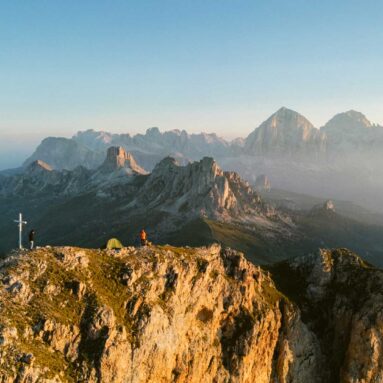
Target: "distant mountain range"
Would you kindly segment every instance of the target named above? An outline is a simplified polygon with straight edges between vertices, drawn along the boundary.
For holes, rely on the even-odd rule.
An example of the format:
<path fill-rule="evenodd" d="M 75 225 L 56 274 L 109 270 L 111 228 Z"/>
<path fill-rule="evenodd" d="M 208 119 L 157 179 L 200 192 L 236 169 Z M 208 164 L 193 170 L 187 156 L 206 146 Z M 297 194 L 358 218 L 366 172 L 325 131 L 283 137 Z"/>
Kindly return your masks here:
<path fill-rule="evenodd" d="M 380 164 L 383 159 L 383 127 L 372 123 L 361 113 L 352 110 L 335 116 L 319 130 L 304 117 L 295 111 L 282 107 L 245 138 L 228 141 L 214 134 L 189 134 L 185 131 L 174 130 L 161 133 L 158 128 L 148 129 L 145 134 L 114 134 L 102 131 L 89 130 L 77 133 L 73 138 L 49 137 L 43 140 L 32 155 L 23 164 L 24 168 L 37 160 L 42 160 L 54 169 L 74 170 L 78 165 L 94 170 L 103 163 L 108 148 L 112 146 L 120 146 L 133 155 L 139 166 L 150 173 L 159 161 L 168 156 L 175 158 L 179 164 L 183 165 L 206 156 L 213 157 L 223 169 L 237 172 L 254 186 L 257 177 L 266 175 L 273 187 L 298 193 L 304 193 L 323 198 L 332 198 L 340 200 L 350 200 L 369 208 L 383 212 L 383 170 Z M 17 173 L 19 169 L 0 173 Z"/>
<path fill-rule="evenodd" d="M 120 146 L 134 155 L 138 162 L 145 168 L 150 171 L 160 159 L 169 155 L 183 162 L 200 159 L 204 156 L 211 156 L 218 160 L 235 157 L 248 156 L 254 157 L 303 159 L 312 161 L 325 160 L 334 156 L 350 154 L 351 150 L 363 153 L 383 148 L 383 126 L 374 125 L 361 113 L 353 111 L 338 114 L 320 129 L 315 128 L 307 119 L 298 113 L 286 108 L 281 108 L 257 128 L 245 139 L 237 139 L 230 142 L 214 134 L 189 134 L 185 131 L 174 130 L 161 133 L 158 128 L 148 129 L 145 134 L 138 134 L 134 136 L 127 134 L 114 134 L 102 131 L 89 130 L 78 133 L 70 139 L 58 137 L 49 137 L 43 140 L 32 156 L 24 162 L 24 167 L 38 159 L 46 162 L 57 169 L 72 169 L 78 165 L 82 165 L 89 168 L 94 168 L 100 165 L 104 158 L 106 150 L 111 146 Z"/>

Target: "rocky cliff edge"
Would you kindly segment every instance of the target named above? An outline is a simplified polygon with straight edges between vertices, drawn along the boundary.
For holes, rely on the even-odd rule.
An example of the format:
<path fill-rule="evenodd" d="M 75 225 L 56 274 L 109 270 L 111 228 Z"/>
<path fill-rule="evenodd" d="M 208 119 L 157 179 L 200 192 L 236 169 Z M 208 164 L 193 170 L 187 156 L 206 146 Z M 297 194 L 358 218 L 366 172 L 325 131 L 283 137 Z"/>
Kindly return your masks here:
<path fill-rule="evenodd" d="M 217 246 L 206 248 L 178 248 L 163 246 L 143 248 L 126 248 L 118 252 L 67 247 L 43 248 L 30 252 L 15 252 L 0 264 L 0 382 L 258 382 L 383 382 L 382 371 L 383 318 L 382 313 L 382 273 L 346 251 L 323 251 L 308 257 L 277 265 L 267 271 L 248 262 L 240 253 Z M 320 303 L 326 315 L 312 315 Z M 336 350 L 339 358 L 329 367 L 328 363 Z M 318 318 L 326 321 L 322 330 Z M 274 285 L 273 274 L 280 291 Z"/>

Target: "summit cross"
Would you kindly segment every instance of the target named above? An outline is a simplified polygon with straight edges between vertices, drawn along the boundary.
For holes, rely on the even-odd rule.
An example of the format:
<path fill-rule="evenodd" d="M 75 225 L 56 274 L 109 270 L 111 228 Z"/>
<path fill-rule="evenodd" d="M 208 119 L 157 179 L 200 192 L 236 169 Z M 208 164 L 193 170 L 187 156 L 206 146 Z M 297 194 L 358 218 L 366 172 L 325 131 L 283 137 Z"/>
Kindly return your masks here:
<path fill-rule="evenodd" d="M 23 221 L 22 213 L 19 213 L 19 218 L 18 220 L 14 220 L 14 222 L 18 223 L 19 229 L 19 249 L 21 249 L 23 248 L 22 243 L 22 233 L 23 225 L 26 225 L 27 223 L 27 221 Z"/>

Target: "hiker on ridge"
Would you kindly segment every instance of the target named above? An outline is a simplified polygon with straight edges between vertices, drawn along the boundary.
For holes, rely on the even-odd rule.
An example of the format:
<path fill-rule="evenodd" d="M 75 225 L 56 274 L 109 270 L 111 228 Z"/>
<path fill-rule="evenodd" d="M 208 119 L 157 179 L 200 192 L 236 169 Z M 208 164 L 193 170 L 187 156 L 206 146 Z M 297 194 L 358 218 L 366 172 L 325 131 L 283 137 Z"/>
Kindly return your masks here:
<path fill-rule="evenodd" d="M 140 238 L 141 246 L 146 246 L 147 244 L 147 235 L 144 229 L 142 229 L 140 233 Z"/>
<path fill-rule="evenodd" d="M 29 238 L 30 250 L 33 250 L 34 246 L 35 238 L 35 231 L 33 228 L 29 233 Z"/>

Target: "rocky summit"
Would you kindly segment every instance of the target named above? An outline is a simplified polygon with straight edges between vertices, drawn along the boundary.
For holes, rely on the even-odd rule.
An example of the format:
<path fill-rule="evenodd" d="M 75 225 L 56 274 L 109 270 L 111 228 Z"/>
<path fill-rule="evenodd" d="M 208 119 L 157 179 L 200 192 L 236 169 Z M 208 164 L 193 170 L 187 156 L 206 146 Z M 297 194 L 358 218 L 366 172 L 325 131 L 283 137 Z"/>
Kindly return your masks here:
<path fill-rule="evenodd" d="M 100 168 L 99 171 L 106 173 L 117 171 L 121 169 L 126 169 L 127 172 L 134 174 L 144 174 L 147 172 L 139 166 L 131 154 L 126 152 L 123 147 L 119 146 L 115 147 L 111 146 L 113 147 L 108 148 L 106 158 L 104 162 Z"/>
<path fill-rule="evenodd" d="M 183 166 L 179 166 L 173 158 L 167 157 L 156 166 L 137 194 L 136 200 L 131 204 L 136 207 L 157 208 L 177 214 L 184 213 L 191 216 L 200 215 L 211 217 L 220 217 L 224 218 L 235 217 L 244 219 L 249 215 L 258 215 L 267 211 L 259 196 L 246 181 L 242 180 L 236 172 L 224 172 L 212 158 L 205 157 L 200 161 Z"/>
<path fill-rule="evenodd" d="M 303 155 L 318 156 L 325 151 L 326 137 L 311 124 L 305 117 L 294 111 L 283 107 L 275 113 L 247 137 L 244 149 L 247 154 L 254 155 L 279 156 L 289 156 Z"/>
<path fill-rule="evenodd" d="M 0 179 L 0 196 L 38 196 L 40 197 L 66 195 L 76 195 L 93 190 L 102 191 L 105 187 L 110 188 L 114 187 L 116 183 L 123 184 L 132 180 L 130 176 L 139 175 L 143 175 L 147 172 L 137 164 L 131 153 L 127 153 L 122 147 L 112 147 L 108 149 L 104 162 L 96 169 L 90 170 L 82 166 L 78 166 L 72 170 L 58 170 L 41 160 L 35 160 L 26 167 L 19 173 Z"/>
<path fill-rule="evenodd" d="M 162 246 L 124 248 L 118 252 L 111 250 L 96 250 L 68 247 L 40 248 L 30 252 L 12 252 L 0 265 L 0 382 L 6 382 L 228 382 L 383 382 L 383 376 L 383 272 L 371 267 L 356 255 L 346 250 L 327 250 L 274 265 L 266 270 L 248 262 L 241 253 L 215 245 L 204 248 L 181 248 Z"/>

